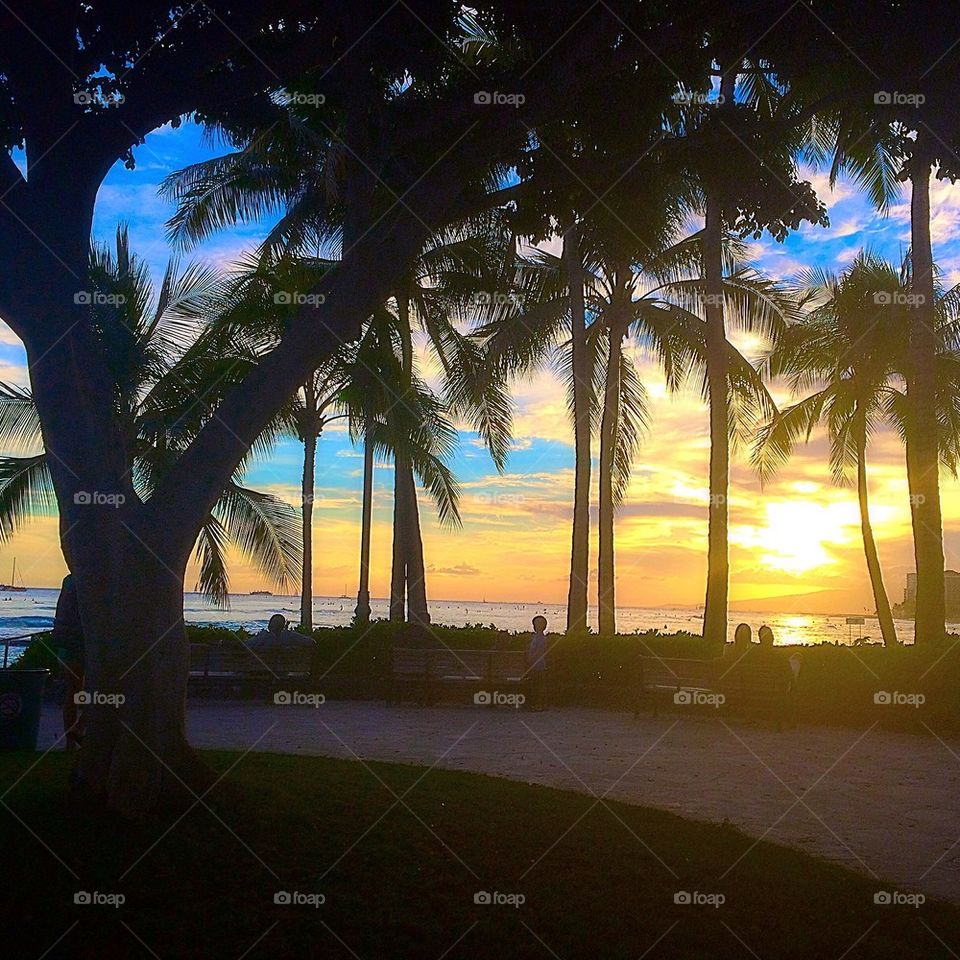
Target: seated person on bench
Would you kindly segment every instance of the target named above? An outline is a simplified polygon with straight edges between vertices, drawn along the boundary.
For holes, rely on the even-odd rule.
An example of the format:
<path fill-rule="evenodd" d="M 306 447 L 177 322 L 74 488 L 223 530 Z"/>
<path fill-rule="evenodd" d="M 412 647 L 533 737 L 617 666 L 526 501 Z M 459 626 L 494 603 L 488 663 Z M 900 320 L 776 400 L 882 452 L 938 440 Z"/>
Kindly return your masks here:
<path fill-rule="evenodd" d="M 758 638 L 757 652 L 761 652 L 768 655 L 772 651 L 774 644 L 774 635 L 772 629 L 766 624 L 760 627 L 757 634 Z"/>
<path fill-rule="evenodd" d="M 260 632 L 247 642 L 247 648 L 256 651 L 268 651 L 292 649 L 303 647 L 314 647 L 314 642 L 312 638 L 288 629 L 286 618 L 280 614 L 275 614 L 270 618 L 267 629 Z"/>
<path fill-rule="evenodd" d="M 753 646 L 752 639 L 752 630 L 748 623 L 739 623 L 735 630 L 733 643 L 725 643 L 722 653 L 723 657 L 741 657 L 751 650 Z"/>

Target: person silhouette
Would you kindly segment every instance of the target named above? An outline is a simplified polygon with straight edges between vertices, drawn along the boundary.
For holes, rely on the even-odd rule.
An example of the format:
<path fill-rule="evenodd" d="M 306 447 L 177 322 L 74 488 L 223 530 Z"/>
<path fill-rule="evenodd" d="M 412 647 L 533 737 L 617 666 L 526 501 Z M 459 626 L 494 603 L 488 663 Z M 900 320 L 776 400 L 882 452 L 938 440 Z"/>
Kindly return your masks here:
<path fill-rule="evenodd" d="M 747 653 L 752 645 L 752 630 L 748 623 L 739 623 L 735 629 L 733 642 L 724 644 L 723 656 L 728 656 L 735 655 L 739 657 Z"/>
<path fill-rule="evenodd" d="M 530 701 L 529 699 L 528 709 L 540 711 L 544 708 L 544 692 L 546 665 L 546 653 L 547 643 L 545 634 L 547 627 L 547 619 L 541 615 L 537 615 L 532 619 L 533 632 L 527 648 L 527 676 Z"/>

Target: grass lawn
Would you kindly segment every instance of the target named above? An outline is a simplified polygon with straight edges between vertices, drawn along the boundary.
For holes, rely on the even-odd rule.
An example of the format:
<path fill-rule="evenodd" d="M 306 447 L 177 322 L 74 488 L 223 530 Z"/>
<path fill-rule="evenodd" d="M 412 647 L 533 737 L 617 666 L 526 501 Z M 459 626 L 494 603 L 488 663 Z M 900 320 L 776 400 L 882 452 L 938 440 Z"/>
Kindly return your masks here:
<path fill-rule="evenodd" d="M 773 844 L 759 843 L 729 828 L 696 824 L 662 812 L 487 777 L 407 766 L 252 753 L 211 752 L 208 761 L 227 775 L 192 811 L 134 826 L 65 802 L 68 758 L 50 753 L 13 786 L 38 755 L 0 754 L 0 844 L 4 865 L 0 951 L 7 958 L 63 957 L 276 958 L 650 958 L 937 958 L 960 954 L 960 909 L 940 904 L 875 906 L 874 893 L 892 888 Z M 73 903 L 77 891 L 125 896 L 123 905 Z M 722 905 L 674 903 L 678 891 L 726 898 Z M 275 904 L 278 891 L 325 898 L 323 903 Z M 479 890 L 525 902 L 475 903 Z"/>

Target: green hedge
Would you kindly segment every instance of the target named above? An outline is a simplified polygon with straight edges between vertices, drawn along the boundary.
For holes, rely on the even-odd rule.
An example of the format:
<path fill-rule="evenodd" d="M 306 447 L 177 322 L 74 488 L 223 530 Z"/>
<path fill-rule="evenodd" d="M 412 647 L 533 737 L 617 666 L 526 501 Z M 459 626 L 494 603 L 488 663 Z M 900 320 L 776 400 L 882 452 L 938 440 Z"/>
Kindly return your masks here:
<path fill-rule="evenodd" d="M 877 645 L 851 646 L 827 643 L 812 646 L 775 648 L 775 655 L 786 657 L 799 652 L 802 662 L 799 684 L 798 716 L 804 722 L 868 726 L 872 724 L 939 735 L 960 733 L 960 637 L 950 635 L 941 645 L 884 647 Z M 720 652 L 699 636 L 685 633 L 664 635 L 655 630 L 631 635 L 571 638 L 549 635 L 548 660 L 552 702 L 561 705 L 583 705 L 622 710 L 633 709 L 637 656 L 708 658 Z M 390 668 L 390 650 L 394 642 L 419 646 L 423 641 L 416 636 L 404 636 L 409 626 L 376 620 L 363 630 L 353 627 L 321 627 L 312 632 L 317 645 L 315 684 L 331 697 L 377 698 L 383 695 Z M 463 627 L 434 626 L 430 631 L 430 642 L 456 649 L 523 649 L 530 634 L 509 634 L 494 627 L 476 624 Z M 37 636 L 17 662 L 18 667 L 47 667 L 56 674 L 58 667 L 48 632 Z M 250 636 L 247 631 L 205 625 L 187 625 L 188 640 L 197 643 L 232 643 Z"/>
<path fill-rule="evenodd" d="M 35 635 L 11 667 L 15 669 L 34 669 L 45 668 L 50 670 L 54 676 L 59 672 L 59 662 L 52 640 L 52 631 L 46 631 Z M 11 657 L 18 648 L 11 647 Z"/>

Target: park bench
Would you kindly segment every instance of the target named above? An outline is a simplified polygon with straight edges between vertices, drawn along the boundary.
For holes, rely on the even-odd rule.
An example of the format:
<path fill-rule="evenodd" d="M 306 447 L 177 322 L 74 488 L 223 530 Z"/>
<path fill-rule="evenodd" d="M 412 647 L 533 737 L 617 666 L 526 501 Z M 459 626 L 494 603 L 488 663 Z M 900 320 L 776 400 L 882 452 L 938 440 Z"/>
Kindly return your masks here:
<path fill-rule="evenodd" d="M 241 643 L 210 644 L 194 643 L 190 645 L 189 683 L 191 688 L 202 695 L 215 691 L 232 691 L 242 694 L 252 690 L 265 692 L 284 689 L 290 680 L 305 680 L 310 678 L 314 650 L 308 647 L 253 651 Z"/>
<path fill-rule="evenodd" d="M 752 652 L 738 660 L 731 658 L 731 662 L 719 661 L 720 666 L 715 683 L 715 690 L 724 696 L 724 707 L 736 714 L 767 717 L 774 720 L 779 728 L 784 721 L 793 719 L 796 687 L 794 674 L 788 664 L 778 656 Z"/>
<path fill-rule="evenodd" d="M 399 703 L 408 698 L 422 704 L 437 702 L 443 687 L 457 687 L 490 694 L 489 705 L 496 705 L 494 694 L 503 692 L 505 688 L 520 691 L 524 690 L 528 681 L 525 655 L 523 651 L 503 650 L 453 650 L 446 648 L 409 648 L 395 647 L 392 652 L 390 681 L 388 699 L 392 703 Z"/>
<path fill-rule="evenodd" d="M 653 716 L 657 716 L 661 706 L 672 705 L 678 708 L 766 716 L 775 720 L 778 727 L 791 716 L 795 690 L 794 675 L 789 665 L 777 655 L 753 651 L 738 659 L 731 657 L 706 660 L 650 657 L 638 657 L 638 684 L 634 716 L 638 717 L 644 703 L 651 704 Z"/>

